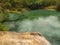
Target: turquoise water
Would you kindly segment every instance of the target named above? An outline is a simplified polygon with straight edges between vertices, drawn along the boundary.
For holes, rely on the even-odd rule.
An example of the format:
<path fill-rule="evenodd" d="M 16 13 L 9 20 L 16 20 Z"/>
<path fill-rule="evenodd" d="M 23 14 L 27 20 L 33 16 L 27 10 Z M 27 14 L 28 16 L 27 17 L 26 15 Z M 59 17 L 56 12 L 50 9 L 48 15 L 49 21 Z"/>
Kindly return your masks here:
<path fill-rule="evenodd" d="M 21 14 L 17 14 L 11 13 L 9 14 L 9 18 L 5 23 L 4 21 L 4 25 L 6 25 L 9 29 L 10 31 L 14 31 L 22 33 L 23 32 L 28 32 L 26 31 L 31 32 L 39 32 L 45 36 L 51 43 L 53 45 L 60 45 L 60 12 L 51 11 L 45 10 L 33 10 L 35 11 L 26 12 Z"/>

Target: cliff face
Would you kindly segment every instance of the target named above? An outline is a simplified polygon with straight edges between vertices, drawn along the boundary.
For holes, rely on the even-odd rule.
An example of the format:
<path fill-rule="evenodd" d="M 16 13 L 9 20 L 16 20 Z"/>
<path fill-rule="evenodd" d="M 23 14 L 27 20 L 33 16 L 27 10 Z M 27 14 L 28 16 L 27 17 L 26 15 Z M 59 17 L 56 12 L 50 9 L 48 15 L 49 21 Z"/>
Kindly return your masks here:
<path fill-rule="evenodd" d="M 28 32 L 21 34 L 14 32 L 0 32 L 0 45 L 51 45 L 42 35 L 36 32 Z"/>

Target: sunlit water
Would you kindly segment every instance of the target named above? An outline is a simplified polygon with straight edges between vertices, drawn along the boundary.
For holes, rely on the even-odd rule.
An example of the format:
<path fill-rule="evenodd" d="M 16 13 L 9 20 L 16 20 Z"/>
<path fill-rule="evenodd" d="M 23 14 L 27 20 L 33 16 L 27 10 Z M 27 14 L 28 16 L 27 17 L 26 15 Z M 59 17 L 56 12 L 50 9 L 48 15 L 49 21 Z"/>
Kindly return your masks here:
<path fill-rule="evenodd" d="M 11 31 L 16 31 L 21 33 L 24 32 L 39 32 L 43 35 L 50 41 L 52 45 L 60 45 L 60 24 L 58 16 L 54 16 L 50 15 L 50 16 L 45 17 L 41 16 L 43 17 L 34 18 L 33 20 L 25 19 L 21 21 L 20 20 L 15 22 L 14 21 L 10 22 L 7 23 L 6 21 L 4 24 L 11 29 L 9 30 Z"/>

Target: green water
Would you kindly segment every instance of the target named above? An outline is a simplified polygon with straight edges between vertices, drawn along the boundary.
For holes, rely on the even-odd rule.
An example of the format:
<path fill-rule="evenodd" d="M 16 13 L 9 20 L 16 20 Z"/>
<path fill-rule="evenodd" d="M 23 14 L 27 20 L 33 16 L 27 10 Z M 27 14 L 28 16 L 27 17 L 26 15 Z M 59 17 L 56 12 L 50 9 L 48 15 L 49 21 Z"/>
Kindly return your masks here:
<path fill-rule="evenodd" d="M 4 26 L 5 25 L 10 28 L 8 29 L 11 31 L 16 31 L 21 33 L 24 32 L 28 32 L 26 31 L 31 32 L 39 32 L 45 36 L 51 43 L 53 45 L 60 45 L 60 12 L 51 11 L 45 10 L 33 10 L 35 11 L 26 12 L 21 14 L 17 14 L 11 13 L 10 12 L 8 21 L 4 22 Z M 11 15 L 12 15 L 12 16 L 11 17 Z"/>

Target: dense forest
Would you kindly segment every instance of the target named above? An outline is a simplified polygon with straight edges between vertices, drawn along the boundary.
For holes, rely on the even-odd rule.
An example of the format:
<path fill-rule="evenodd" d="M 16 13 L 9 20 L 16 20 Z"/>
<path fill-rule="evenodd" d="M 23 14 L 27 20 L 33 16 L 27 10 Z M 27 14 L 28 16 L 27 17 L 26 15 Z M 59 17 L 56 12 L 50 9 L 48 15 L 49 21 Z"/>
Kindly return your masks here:
<path fill-rule="evenodd" d="M 17 11 L 30 10 L 40 9 L 44 9 L 44 8 L 49 6 L 53 6 L 54 9 L 54 6 L 56 10 L 60 10 L 59 7 L 60 9 L 60 1 L 58 0 L 0 0 L 0 10 L 4 11 L 2 10 L 9 11 Z"/>

